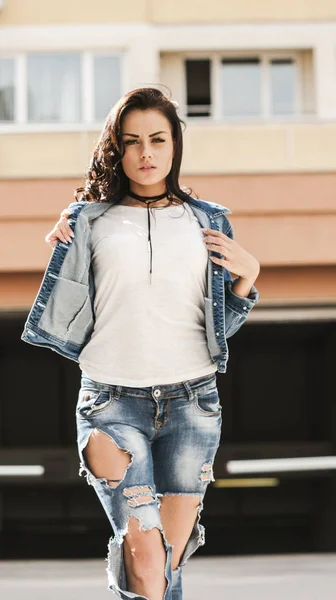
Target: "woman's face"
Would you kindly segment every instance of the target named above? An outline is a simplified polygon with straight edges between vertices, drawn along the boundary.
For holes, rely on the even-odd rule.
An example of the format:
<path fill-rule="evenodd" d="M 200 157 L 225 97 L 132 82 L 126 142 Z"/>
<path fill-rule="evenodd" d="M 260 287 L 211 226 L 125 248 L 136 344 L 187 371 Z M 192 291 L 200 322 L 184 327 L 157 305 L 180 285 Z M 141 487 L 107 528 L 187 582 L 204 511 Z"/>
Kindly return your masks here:
<path fill-rule="evenodd" d="M 165 178 L 171 170 L 174 148 L 170 123 L 166 117 L 159 111 L 152 109 L 141 110 L 133 109 L 123 119 L 121 130 L 122 139 L 125 146 L 125 153 L 121 161 L 123 169 L 130 182 L 132 191 L 144 192 L 143 187 L 151 186 L 152 193 L 160 193 L 165 190 Z M 150 165 L 152 168 L 143 168 Z"/>

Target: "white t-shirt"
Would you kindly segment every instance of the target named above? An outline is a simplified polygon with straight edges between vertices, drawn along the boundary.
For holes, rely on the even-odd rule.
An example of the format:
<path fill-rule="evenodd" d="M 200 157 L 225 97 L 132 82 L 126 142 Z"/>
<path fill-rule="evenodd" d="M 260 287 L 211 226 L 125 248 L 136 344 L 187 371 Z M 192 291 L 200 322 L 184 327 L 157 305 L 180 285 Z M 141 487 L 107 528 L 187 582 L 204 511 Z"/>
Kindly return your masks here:
<path fill-rule="evenodd" d="M 170 384 L 204 376 L 215 372 L 218 368 L 210 356 L 206 340 L 204 316 L 204 298 L 206 291 L 206 275 L 208 255 L 199 223 L 192 210 L 186 202 L 182 206 L 175 205 L 162 208 L 151 208 L 152 274 L 151 285 L 149 276 L 150 256 L 148 249 L 148 225 L 147 208 L 115 204 L 92 223 L 92 264 L 95 283 L 95 295 L 94 308 L 96 320 L 91 338 L 78 357 L 80 366 L 85 375 L 99 382 L 134 387 Z"/>

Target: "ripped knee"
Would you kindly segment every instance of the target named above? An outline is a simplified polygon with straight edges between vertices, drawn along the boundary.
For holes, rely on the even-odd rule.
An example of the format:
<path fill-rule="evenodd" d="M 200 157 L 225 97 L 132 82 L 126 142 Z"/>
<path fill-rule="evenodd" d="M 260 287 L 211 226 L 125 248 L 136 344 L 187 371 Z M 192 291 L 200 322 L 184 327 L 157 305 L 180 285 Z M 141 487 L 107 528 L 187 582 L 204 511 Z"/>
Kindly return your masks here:
<path fill-rule="evenodd" d="M 213 473 L 213 468 L 211 463 L 206 463 L 202 465 L 200 476 L 201 481 L 206 482 L 208 482 L 215 481 Z"/>
<path fill-rule="evenodd" d="M 118 446 L 111 436 L 96 428 L 91 433 L 86 446 L 82 452 L 88 466 L 82 465 L 80 470 L 80 474 L 86 473 L 88 483 L 91 484 L 96 480 L 101 480 L 111 487 L 116 488 L 125 477 L 128 469 L 132 463 L 133 456 L 129 451 Z"/>
<path fill-rule="evenodd" d="M 134 507 L 145 505 L 152 503 L 156 501 L 152 488 L 149 486 L 146 485 L 142 486 L 133 486 L 129 488 L 124 489 L 123 493 L 128 499 L 127 501 L 129 506 Z"/>

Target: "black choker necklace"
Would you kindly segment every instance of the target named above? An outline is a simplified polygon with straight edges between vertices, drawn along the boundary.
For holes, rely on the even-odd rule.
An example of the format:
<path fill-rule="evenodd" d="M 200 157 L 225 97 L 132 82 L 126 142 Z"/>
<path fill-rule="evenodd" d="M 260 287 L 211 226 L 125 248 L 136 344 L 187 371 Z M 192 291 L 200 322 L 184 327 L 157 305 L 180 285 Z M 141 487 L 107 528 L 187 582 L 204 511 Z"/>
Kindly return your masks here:
<path fill-rule="evenodd" d="M 151 226 L 150 219 L 149 206 L 151 203 L 164 198 L 167 197 L 167 191 L 160 195 L 151 197 L 147 196 L 141 196 L 131 191 L 128 191 L 127 194 L 133 198 L 142 202 L 146 203 L 147 207 L 148 231 L 148 252 L 150 252 L 150 285 L 152 281 L 152 253 L 151 232 Z"/>
<path fill-rule="evenodd" d="M 131 191 L 127 191 L 128 195 L 140 201 L 147 201 L 145 200 L 154 201 L 159 200 L 164 198 L 167 197 L 167 192 L 164 192 L 163 194 L 156 196 L 151 196 L 153 197 L 147 196 L 141 196 Z"/>

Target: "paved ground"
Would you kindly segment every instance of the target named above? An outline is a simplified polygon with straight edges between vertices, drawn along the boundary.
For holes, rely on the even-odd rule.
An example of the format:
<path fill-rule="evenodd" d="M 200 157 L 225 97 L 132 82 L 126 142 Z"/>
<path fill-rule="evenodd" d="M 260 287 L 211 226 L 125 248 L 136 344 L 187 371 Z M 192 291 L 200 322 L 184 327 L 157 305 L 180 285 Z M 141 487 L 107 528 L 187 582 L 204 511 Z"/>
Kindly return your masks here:
<path fill-rule="evenodd" d="M 189 560 L 184 569 L 184 600 L 336 600 L 336 554 L 320 554 L 318 555 L 293 555 L 259 556 L 233 558 L 217 557 L 201 558 L 195 557 Z M 105 568 L 107 563 L 103 560 L 77 561 L 28 561 L 0 562 L 0 600 L 112 600 L 118 597 L 106 589 Z"/>

